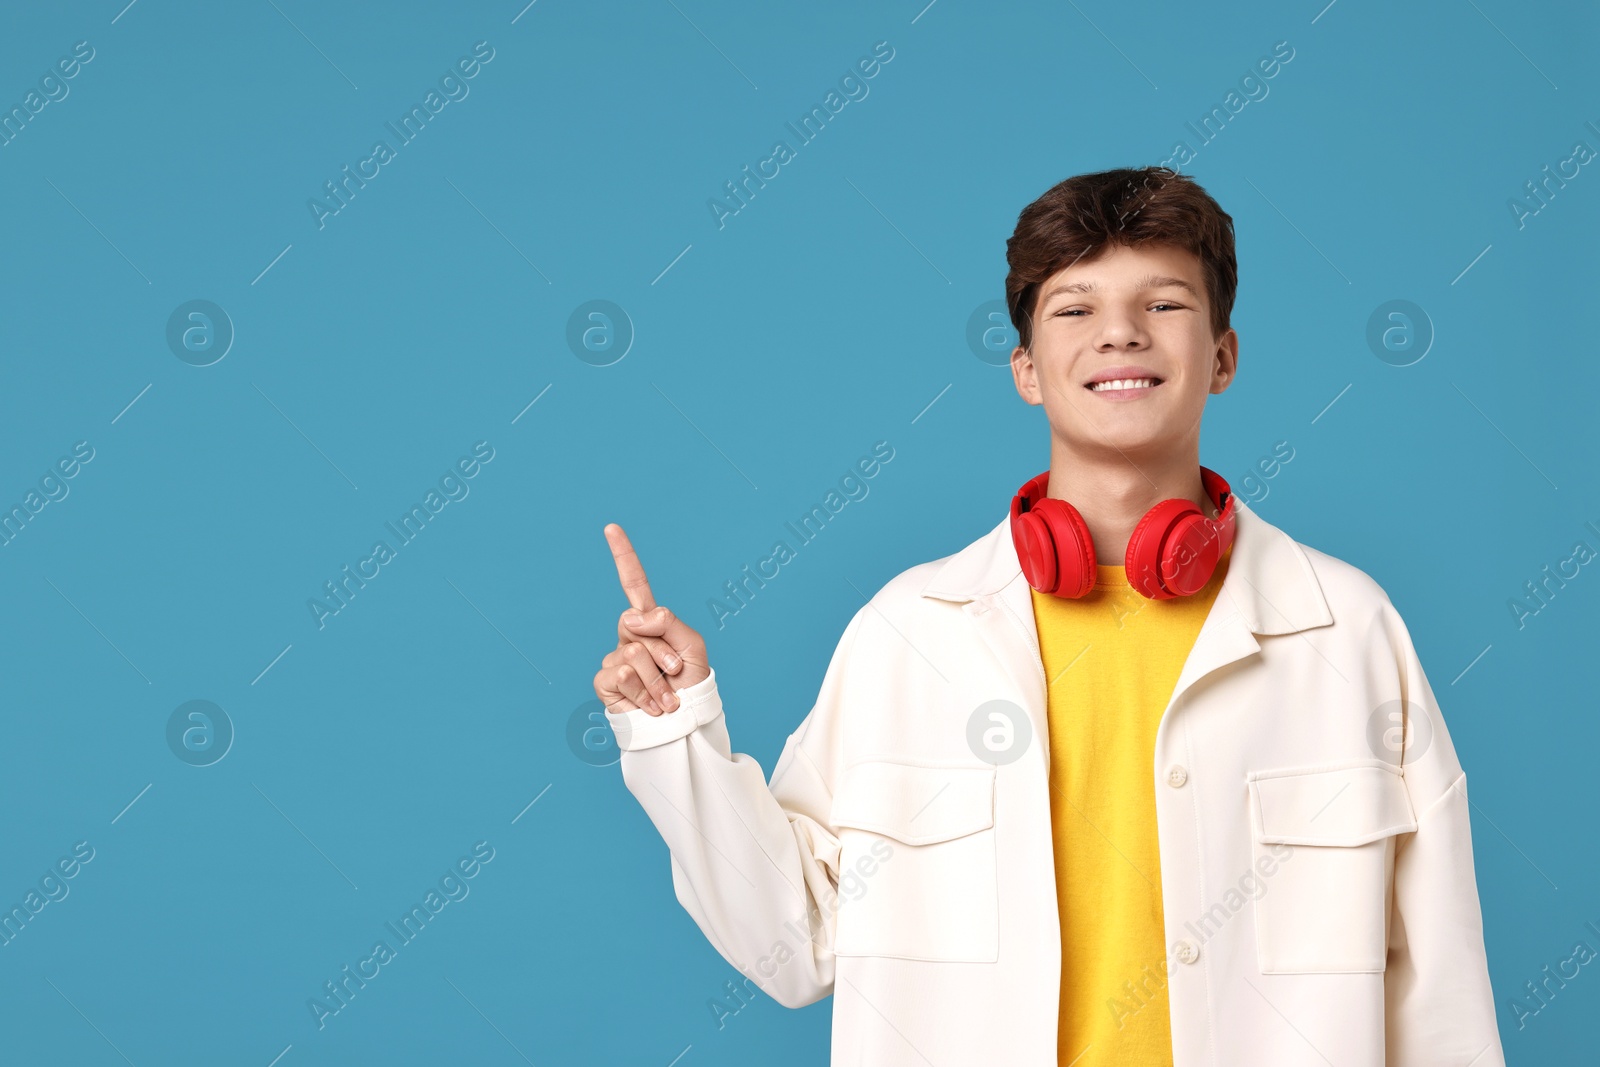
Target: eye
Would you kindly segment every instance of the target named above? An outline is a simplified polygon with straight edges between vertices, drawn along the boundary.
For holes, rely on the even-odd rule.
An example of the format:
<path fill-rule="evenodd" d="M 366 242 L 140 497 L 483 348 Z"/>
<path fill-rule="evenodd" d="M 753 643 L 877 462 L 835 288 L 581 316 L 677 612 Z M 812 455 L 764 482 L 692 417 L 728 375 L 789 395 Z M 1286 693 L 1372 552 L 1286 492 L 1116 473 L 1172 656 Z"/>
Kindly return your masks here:
<path fill-rule="evenodd" d="M 1084 313 L 1084 309 L 1078 308 L 1067 308 L 1055 313 L 1052 317 L 1056 317 L 1064 315 L 1075 315 Z"/>
<path fill-rule="evenodd" d="M 1160 301 L 1154 307 L 1169 307 L 1177 309 L 1181 309 L 1182 305 L 1169 301 Z"/>

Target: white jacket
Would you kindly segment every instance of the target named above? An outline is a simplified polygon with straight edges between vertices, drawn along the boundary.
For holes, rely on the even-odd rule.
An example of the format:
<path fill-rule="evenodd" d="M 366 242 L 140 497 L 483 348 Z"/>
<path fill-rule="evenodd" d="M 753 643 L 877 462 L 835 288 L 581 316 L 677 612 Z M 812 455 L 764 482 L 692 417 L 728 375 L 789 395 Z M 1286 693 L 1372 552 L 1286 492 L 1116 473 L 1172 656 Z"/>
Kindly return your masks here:
<path fill-rule="evenodd" d="M 768 784 L 756 759 L 733 752 L 715 675 L 679 691 L 681 707 L 657 718 L 631 706 L 611 715 L 624 780 L 669 846 L 674 892 L 718 952 L 782 1005 L 800 1007 L 833 993 L 833 1064 L 1044 1067 L 1056 1065 L 1061 945 L 1052 845 L 1046 688 L 1028 585 L 1020 569 L 1006 519 L 959 553 L 902 571 L 853 616 L 832 656 L 816 704 L 787 742 Z M 1362 570 L 1295 541 L 1239 502 L 1231 564 L 1159 724 L 1152 767 L 1168 960 L 1105 998 L 1167 986 L 1175 1067 L 1503 1067 L 1474 876 L 1466 780 L 1405 626 L 1383 590 Z M 999 762 L 973 742 L 1005 707 L 1015 707 L 1021 757 Z"/>

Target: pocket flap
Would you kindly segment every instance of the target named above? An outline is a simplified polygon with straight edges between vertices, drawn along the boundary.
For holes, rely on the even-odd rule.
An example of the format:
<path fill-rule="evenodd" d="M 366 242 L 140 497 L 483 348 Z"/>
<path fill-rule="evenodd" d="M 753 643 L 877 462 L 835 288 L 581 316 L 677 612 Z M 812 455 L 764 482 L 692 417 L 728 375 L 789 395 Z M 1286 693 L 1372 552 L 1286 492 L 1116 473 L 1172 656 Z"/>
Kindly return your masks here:
<path fill-rule="evenodd" d="M 835 826 L 847 826 L 880 833 L 910 845 L 926 844 L 955 838 L 994 826 L 995 766 L 965 764 L 935 765 L 871 758 L 852 764 L 843 771 L 832 802 L 831 819 Z"/>
<path fill-rule="evenodd" d="M 1400 769 L 1382 760 L 1372 759 L 1333 765 L 1253 771 L 1246 775 L 1251 796 L 1255 839 L 1265 844 L 1358 846 L 1393 834 L 1415 831 L 1418 825 Z"/>

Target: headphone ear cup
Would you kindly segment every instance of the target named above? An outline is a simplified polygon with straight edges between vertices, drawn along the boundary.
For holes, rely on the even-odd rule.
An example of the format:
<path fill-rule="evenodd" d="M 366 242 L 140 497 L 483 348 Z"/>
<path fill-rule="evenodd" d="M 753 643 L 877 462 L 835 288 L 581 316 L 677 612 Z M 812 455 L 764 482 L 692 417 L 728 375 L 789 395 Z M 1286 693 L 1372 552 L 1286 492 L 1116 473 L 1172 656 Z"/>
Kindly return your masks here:
<path fill-rule="evenodd" d="M 1091 536 L 1081 515 L 1069 502 L 1055 498 L 1045 498 L 1038 501 L 1028 514 L 1035 517 L 1052 545 L 1052 584 L 1047 587 L 1035 587 L 1071 599 L 1081 598 L 1092 589 L 1096 575 L 1096 560 Z"/>
<path fill-rule="evenodd" d="M 1191 501 L 1175 498 L 1159 502 L 1143 516 L 1130 537 L 1125 555 L 1125 566 L 1128 580 L 1139 593 L 1150 599 L 1170 599 L 1180 594 L 1168 585 L 1176 578 L 1177 563 L 1164 548 L 1172 531 L 1183 518 L 1189 515 L 1204 521 L 1198 509 Z"/>
<path fill-rule="evenodd" d="M 1021 567 L 1030 586 L 1042 592 L 1054 592 L 1057 577 L 1056 552 L 1048 530 L 1042 520 L 1032 510 L 1013 517 L 1012 532 Z"/>
<path fill-rule="evenodd" d="M 1174 525 L 1167 538 L 1163 552 L 1164 558 L 1170 562 L 1167 569 L 1171 571 L 1171 577 L 1165 577 L 1165 585 L 1178 596 L 1189 596 L 1203 588 L 1210 579 L 1220 559 L 1220 543 L 1215 522 L 1198 513 L 1181 516 Z"/>

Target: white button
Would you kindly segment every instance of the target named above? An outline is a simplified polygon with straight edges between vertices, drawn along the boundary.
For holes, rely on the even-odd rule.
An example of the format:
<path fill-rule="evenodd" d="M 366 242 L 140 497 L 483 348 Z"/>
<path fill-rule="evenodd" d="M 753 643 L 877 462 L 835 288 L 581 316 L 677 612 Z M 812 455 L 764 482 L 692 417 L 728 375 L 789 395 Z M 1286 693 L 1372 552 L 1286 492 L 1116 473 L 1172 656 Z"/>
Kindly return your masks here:
<path fill-rule="evenodd" d="M 1169 768 L 1167 779 L 1169 785 L 1175 788 L 1182 787 L 1185 783 L 1187 779 L 1187 773 L 1185 767 L 1175 764 Z"/>
<path fill-rule="evenodd" d="M 1176 955 L 1180 962 L 1187 964 L 1193 964 L 1199 957 L 1199 948 L 1187 940 L 1180 940 L 1176 946 Z"/>

